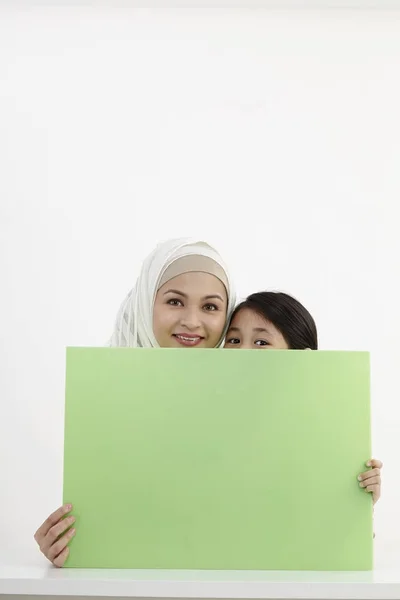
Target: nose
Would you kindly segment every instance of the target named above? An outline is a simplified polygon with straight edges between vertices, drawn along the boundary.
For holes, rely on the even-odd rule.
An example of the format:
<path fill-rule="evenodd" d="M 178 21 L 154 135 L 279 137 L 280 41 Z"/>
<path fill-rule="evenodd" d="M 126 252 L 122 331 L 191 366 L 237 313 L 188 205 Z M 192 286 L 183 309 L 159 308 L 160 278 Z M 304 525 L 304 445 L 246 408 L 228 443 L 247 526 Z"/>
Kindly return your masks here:
<path fill-rule="evenodd" d="M 187 306 L 182 314 L 181 312 L 181 325 L 190 331 L 194 331 L 201 326 L 201 321 L 199 311 L 195 307 L 191 308 Z"/>

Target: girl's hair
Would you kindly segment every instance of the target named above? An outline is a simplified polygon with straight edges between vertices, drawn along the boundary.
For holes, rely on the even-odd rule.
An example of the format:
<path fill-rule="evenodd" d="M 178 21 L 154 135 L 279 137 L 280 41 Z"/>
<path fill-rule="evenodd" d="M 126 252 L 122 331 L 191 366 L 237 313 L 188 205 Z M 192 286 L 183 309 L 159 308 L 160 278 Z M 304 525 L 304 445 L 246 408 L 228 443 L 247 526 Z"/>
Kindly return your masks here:
<path fill-rule="evenodd" d="M 255 312 L 263 318 L 271 322 L 280 331 L 284 338 L 290 349 L 304 349 L 309 348 L 314 350 L 318 349 L 318 341 L 317 330 L 315 322 L 311 315 L 301 303 L 289 295 L 282 292 L 258 292 L 251 295 L 236 307 L 232 315 L 232 320 L 242 309 L 249 309 Z"/>

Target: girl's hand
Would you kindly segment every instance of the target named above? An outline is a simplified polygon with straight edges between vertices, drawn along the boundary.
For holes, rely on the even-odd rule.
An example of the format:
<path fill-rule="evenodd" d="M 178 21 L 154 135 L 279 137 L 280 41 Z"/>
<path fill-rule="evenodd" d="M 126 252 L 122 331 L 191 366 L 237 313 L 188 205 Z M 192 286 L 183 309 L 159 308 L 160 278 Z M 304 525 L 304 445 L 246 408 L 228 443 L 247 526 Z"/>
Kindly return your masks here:
<path fill-rule="evenodd" d="M 370 469 L 362 473 L 358 476 L 359 486 L 372 494 L 374 504 L 378 501 L 381 495 L 381 470 L 384 464 L 380 461 L 375 459 L 370 459 L 366 464 Z"/>
<path fill-rule="evenodd" d="M 67 559 L 69 553 L 69 549 L 67 545 L 75 534 L 75 528 L 70 528 L 76 519 L 72 516 L 65 517 L 72 509 L 72 505 L 64 505 L 51 514 L 35 533 L 34 538 L 45 557 L 58 567 L 62 567 Z"/>

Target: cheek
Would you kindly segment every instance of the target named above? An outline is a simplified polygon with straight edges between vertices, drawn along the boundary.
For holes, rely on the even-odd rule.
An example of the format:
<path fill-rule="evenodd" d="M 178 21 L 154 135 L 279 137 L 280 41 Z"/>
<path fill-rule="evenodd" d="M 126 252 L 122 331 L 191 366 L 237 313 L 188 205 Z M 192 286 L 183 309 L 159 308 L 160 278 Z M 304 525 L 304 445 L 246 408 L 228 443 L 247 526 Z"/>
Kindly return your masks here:
<path fill-rule="evenodd" d="M 226 318 L 225 314 L 221 312 L 217 315 L 212 315 L 212 318 L 209 319 L 208 324 L 209 331 L 216 339 L 216 343 L 220 339 L 224 330 L 226 322 Z"/>
<path fill-rule="evenodd" d="M 157 338 L 157 334 L 161 333 L 167 329 L 169 320 L 169 315 L 168 311 L 165 306 L 161 305 L 155 305 L 153 312 L 153 329 Z"/>
<path fill-rule="evenodd" d="M 238 347 L 238 345 L 232 344 L 230 344 L 226 342 L 223 347 L 223 349 L 234 349 Z"/>
<path fill-rule="evenodd" d="M 276 341 L 275 339 L 271 347 L 273 349 L 285 350 L 289 349 L 288 345 L 285 340 L 281 335 Z"/>

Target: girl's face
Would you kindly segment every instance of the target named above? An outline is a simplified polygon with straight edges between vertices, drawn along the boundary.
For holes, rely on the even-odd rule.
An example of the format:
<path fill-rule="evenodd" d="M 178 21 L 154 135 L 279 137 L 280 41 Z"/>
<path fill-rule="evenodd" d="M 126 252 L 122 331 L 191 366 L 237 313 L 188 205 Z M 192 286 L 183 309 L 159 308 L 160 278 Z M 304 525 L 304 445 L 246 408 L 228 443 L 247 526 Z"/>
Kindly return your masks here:
<path fill-rule="evenodd" d="M 208 273 L 192 272 L 179 275 L 166 283 L 158 290 L 153 311 L 153 331 L 159 345 L 166 348 L 181 347 L 214 348 L 220 340 L 225 326 L 227 311 L 227 293 L 224 285 L 218 278 Z"/>
<path fill-rule="evenodd" d="M 244 308 L 237 313 L 231 322 L 227 335 L 224 348 L 249 349 L 288 349 L 288 346 L 281 332 L 270 322 L 248 308 Z"/>

